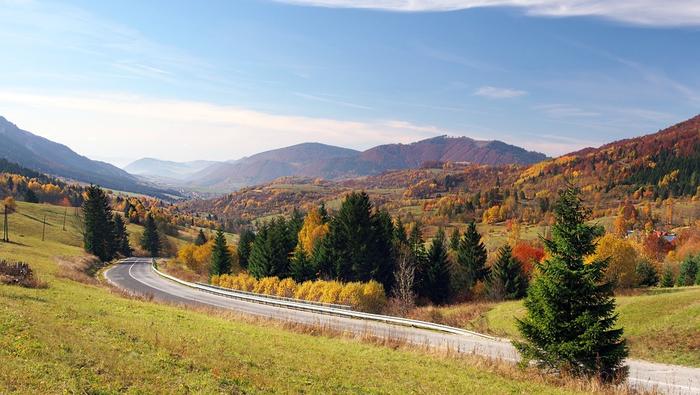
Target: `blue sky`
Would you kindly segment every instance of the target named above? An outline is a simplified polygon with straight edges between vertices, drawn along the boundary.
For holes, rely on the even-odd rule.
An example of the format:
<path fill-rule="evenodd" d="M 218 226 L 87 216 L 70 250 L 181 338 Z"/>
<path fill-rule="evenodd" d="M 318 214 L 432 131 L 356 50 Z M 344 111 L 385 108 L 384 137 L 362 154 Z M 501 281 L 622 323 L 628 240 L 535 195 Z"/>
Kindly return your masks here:
<path fill-rule="evenodd" d="M 552 155 L 655 131 L 697 114 L 700 107 L 700 6 L 693 0 L 656 1 L 648 0 L 410 0 L 300 0 L 278 1 L 246 0 L 195 2 L 186 1 L 48 2 L 29 0 L 0 0 L 0 114 L 28 130 L 68 145 L 82 154 L 122 165 L 143 156 L 174 160 L 231 159 L 307 140 L 363 149 L 382 143 L 407 142 L 442 134 L 501 140 Z"/>

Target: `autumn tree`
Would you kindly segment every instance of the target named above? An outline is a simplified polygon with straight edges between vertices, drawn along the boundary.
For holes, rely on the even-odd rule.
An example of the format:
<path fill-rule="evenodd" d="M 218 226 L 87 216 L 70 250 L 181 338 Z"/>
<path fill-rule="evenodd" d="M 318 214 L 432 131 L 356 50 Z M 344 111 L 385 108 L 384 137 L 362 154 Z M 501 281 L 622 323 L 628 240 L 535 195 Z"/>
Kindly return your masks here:
<path fill-rule="evenodd" d="M 540 272 L 531 285 L 524 304 L 528 314 L 516 323 L 524 340 L 513 343 L 523 358 L 523 364 L 533 361 L 542 367 L 584 376 L 594 376 L 604 381 L 622 380 L 627 372 L 624 361 L 628 354 L 628 350 L 622 329 L 616 327 L 615 301 L 612 295 L 612 285 L 604 279 L 607 260 L 594 260 L 585 264 L 586 258 L 595 253 L 595 240 L 604 233 L 601 227 L 587 223 L 591 211 L 583 206 L 578 188 L 568 186 L 560 195 L 554 207 L 555 223 L 552 229 L 552 238 L 544 240 L 545 246 L 551 257 L 547 259 L 539 266 Z"/>
<path fill-rule="evenodd" d="M 620 238 L 612 234 L 606 234 L 597 243 L 596 251 L 592 258 L 594 260 L 607 260 L 608 264 L 605 273 L 606 280 L 612 283 L 617 287 L 622 288 L 630 288 L 634 286 L 636 282 L 636 275 L 635 271 L 638 260 L 638 255 L 635 249 L 629 241 Z"/>
<path fill-rule="evenodd" d="M 505 245 L 499 249 L 497 258 L 491 268 L 486 282 L 488 292 L 491 298 L 498 300 L 504 300 L 519 299 L 523 297 L 527 291 L 528 283 L 527 277 L 523 271 L 519 261 L 513 257 L 510 245 Z"/>
<path fill-rule="evenodd" d="M 512 255 L 521 263 L 523 270 L 529 278 L 532 274 L 534 267 L 541 262 L 545 255 L 544 250 L 541 246 L 535 245 L 528 242 L 521 241 L 513 247 Z"/>
<path fill-rule="evenodd" d="M 303 224 L 298 235 L 298 246 L 305 254 L 311 254 L 318 243 L 327 233 L 329 227 L 324 216 L 322 216 L 320 209 L 315 209 L 309 211 L 303 221 Z"/>
<path fill-rule="evenodd" d="M 415 259 L 413 252 L 408 245 L 403 244 L 398 247 L 396 256 L 396 260 L 394 276 L 394 287 L 392 293 L 402 314 L 404 314 L 414 307 L 416 298 L 415 289 L 415 272 L 416 268 Z"/>
<path fill-rule="evenodd" d="M 141 247 L 151 255 L 149 256 L 155 257 L 159 256 L 162 244 L 161 238 L 159 234 L 156 222 L 152 214 L 150 213 L 146 216 L 146 220 L 144 226 L 144 230 L 140 242 Z"/>
<path fill-rule="evenodd" d="M 231 271 L 232 263 L 232 259 L 231 252 L 228 247 L 227 242 L 223 231 L 220 227 L 217 232 L 212 246 L 210 272 L 210 276 L 220 275 L 229 273 Z"/>

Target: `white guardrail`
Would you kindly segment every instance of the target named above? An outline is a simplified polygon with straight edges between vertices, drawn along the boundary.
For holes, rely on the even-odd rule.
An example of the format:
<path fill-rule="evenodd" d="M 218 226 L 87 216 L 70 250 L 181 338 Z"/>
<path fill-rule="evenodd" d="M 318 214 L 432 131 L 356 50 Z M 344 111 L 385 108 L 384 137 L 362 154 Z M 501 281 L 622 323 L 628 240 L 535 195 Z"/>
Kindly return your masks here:
<path fill-rule="evenodd" d="M 335 307 L 330 305 L 304 301 L 296 299 L 275 297 L 247 292 L 242 292 L 204 284 L 185 281 L 158 270 L 154 261 L 151 268 L 160 276 L 188 287 L 206 292 L 236 299 L 286 308 L 342 317 L 382 322 L 397 325 L 437 331 L 459 335 L 477 336 L 493 340 L 499 340 L 497 338 L 476 332 L 444 325 L 392 316 L 368 313 L 352 310 L 347 306 Z"/>

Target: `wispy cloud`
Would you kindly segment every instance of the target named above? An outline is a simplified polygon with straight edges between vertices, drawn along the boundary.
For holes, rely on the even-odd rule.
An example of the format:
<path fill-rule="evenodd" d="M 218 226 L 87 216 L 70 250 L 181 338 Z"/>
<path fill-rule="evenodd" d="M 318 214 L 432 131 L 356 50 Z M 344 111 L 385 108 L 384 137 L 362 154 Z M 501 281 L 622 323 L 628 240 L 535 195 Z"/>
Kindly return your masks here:
<path fill-rule="evenodd" d="M 493 99 L 507 99 L 514 98 L 526 95 L 527 93 L 526 91 L 514 89 L 507 88 L 503 88 L 488 86 L 484 86 L 477 89 L 474 93 L 474 95 L 488 98 Z"/>
<path fill-rule="evenodd" d="M 283 115 L 241 107 L 196 101 L 171 100 L 124 94 L 72 93 L 68 94 L 32 93 L 0 90 L 0 107 L 7 118 L 26 129 L 66 144 L 81 152 L 103 157 L 114 156 L 114 152 L 129 152 L 134 159 L 143 156 L 155 156 L 167 159 L 232 159 L 264 150 L 307 141 L 316 141 L 362 149 L 379 144 L 399 142 L 407 143 L 441 134 L 440 128 L 430 125 L 422 125 L 395 119 L 379 119 L 371 121 L 352 121 L 294 115 Z M 38 111 L 43 117 L 35 116 Z"/>
<path fill-rule="evenodd" d="M 336 98 L 326 95 L 315 95 L 297 92 L 295 92 L 294 95 L 305 99 L 310 100 L 346 107 L 358 109 L 368 110 L 372 110 L 372 108 L 364 105 L 349 102 Z"/>
<path fill-rule="evenodd" d="M 700 26 L 700 5 L 697 0 L 668 0 L 664 1 L 654 0 L 275 0 L 291 4 L 324 7 L 377 9 L 389 11 L 410 12 L 451 11 L 483 7 L 510 7 L 519 8 L 529 15 L 552 17 L 563 17 L 586 16 L 599 17 L 631 24 L 651 26 Z"/>
<path fill-rule="evenodd" d="M 545 105 L 540 105 L 533 107 L 537 110 L 541 111 L 546 115 L 555 118 L 567 118 L 590 117 L 596 117 L 600 115 L 599 112 L 587 110 L 572 106 L 564 104 L 547 104 Z"/>

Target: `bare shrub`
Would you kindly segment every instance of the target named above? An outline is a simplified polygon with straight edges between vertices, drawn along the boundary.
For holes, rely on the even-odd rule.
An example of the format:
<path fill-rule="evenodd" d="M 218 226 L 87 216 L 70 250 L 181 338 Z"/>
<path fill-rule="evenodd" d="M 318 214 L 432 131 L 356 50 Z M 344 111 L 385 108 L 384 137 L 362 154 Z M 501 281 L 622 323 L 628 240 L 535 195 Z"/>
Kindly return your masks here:
<path fill-rule="evenodd" d="M 28 288 L 47 288 L 49 284 L 37 278 L 28 263 L 20 262 L 12 262 L 4 260 L 0 260 L 0 283 L 11 285 L 17 285 Z"/>

